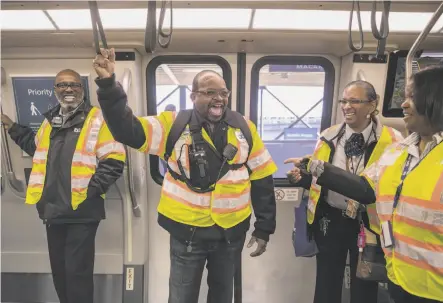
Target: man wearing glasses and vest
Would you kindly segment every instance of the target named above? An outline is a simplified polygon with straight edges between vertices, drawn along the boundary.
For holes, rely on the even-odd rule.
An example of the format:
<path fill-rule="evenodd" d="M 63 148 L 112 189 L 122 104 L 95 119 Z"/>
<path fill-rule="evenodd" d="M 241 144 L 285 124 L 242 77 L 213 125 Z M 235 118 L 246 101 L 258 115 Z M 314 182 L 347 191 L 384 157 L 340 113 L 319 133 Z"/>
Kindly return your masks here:
<path fill-rule="evenodd" d="M 39 215 L 46 225 L 49 254 L 54 284 L 60 303 L 78 302 L 93 303 L 94 292 L 93 275 L 95 252 L 95 237 L 100 220 L 105 219 L 104 201 L 107 190 L 122 175 L 126 156 L 123 145 L 115 141 L 105 123 L 100 110 L 90 105 L 84 98 L 85 94 L 80 75 L 72 70 L 63 70 L 57 74 L 54 89 L 59 104 L 43 115 L 45 118 L 36 135 L 31 128 L 14 123 L 7 115 L 2 115 L 2 122 L 7 129 L 12 139 L 28 154 L 33 156 L 33 165 L 29 179 L 26 197 L 26 204 L 36 204 Z"/>
<path fill-rule="evenodd" d="M 113 49 L 103 51 L 94 61 L 94 67 L 97 73 L 98 99 L 109 127 L 116 140 L 142 152 L 159 156 L 168 163 L 168 171 L 164 178 L 158 210 L 158 223 L 170 233 L 170 249 L 171 267 L 169 283 L 169 303 L 197 303 L 204 266 L 208 268 L 208 303 L 231 303 L 233 295 L 233 279 L 236 263 L 240 258 L 253 209 L 256 216 L 255 229 L 247 247 L 258 244 L 251 256 L 259 256 L 265 251 L 269 236 L 275 232 L 276 208 L 272 173 L 278 170 L 252 122 L 227 107 L 230 94 L 222 77 L 212 71 L 203 71 L 194 78 L 191 96 L 195 108 L 177 113 L 166 111 L 157 116 L 135 117 L 127 104 L 127 97 L 120 84 L 116 82 L 114 73 L 115 55 Z"/>

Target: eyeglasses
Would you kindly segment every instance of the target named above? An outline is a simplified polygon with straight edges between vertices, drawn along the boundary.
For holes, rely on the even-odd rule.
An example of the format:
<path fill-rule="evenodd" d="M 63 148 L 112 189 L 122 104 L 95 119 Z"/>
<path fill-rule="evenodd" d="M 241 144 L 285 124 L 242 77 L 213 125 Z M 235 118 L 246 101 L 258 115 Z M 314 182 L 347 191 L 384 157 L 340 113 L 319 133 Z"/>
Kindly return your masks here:
<path fill-rule="evenodd" d="M 356 105 L 360 104 L 373 102 L 375 100 L 358 100 L 354 99 L 348 100 L 342 99 L 338 101 L 340 102 L 339 103 L 344 106 L 345 105 L 348 103 L 352 106 L 352 105 Z"/>
<path fill-rule="evenodd" d="M 84 86 L 80 83 L 72 82 L 60 82 L 55 85 L 56 88 L 63 89 L 68 89 L 66 88 L 71 87 L 73 89 L 78 89 L 83 87 Z"/>
<path fill-rule="evenodd" d="M 219 91 L 215 90 L 209 90 L 205 91 L 195 91 L 196 93 L 200 93 L 206 96 L 212 98 L 216 98 L 214 97 L 221 96 L 219 97 L 226 99 L 224 98 L 229 98 L 231 91 L 227 90 L 223 90 Z"/>

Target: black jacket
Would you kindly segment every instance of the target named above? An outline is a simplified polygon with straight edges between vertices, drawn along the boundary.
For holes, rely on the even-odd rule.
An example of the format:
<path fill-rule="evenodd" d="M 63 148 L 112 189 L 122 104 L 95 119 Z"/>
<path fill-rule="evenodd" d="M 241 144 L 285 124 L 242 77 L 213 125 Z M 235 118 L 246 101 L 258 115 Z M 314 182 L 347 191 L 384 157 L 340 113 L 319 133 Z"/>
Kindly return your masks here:
<path fill-rule="evenodd" d="M 73 156 L 79 135 L 88 114 L 92 108 L 92 106 L 84 102 L 78 109 L 64 124 L 61 128 L 52 128 L 50 136 L 50 145 L 48 153 L 46 176 L 42 196 L 36 206 L 40 217 L 46 223 L 52 224 L 61 223 L 77 223 L 98 221 L 105 218 L 104 200 L 100 195 L 106 192 L 109 188 L 123 173 L 124 163 L 114 159 L 105 159 L 99 162 L 95 173 L 90 180 L 87 199 L 79 205 L 78 209 L 74 211 L 71 205 L 71 168 Z M 10 136 L 21 149 L 31 156 L 34 155 L 36 148 L 34 140 L 36 134 L 30 128 L 14 123 L 9 132 Z M 54 116 L 58 115 L 61 106 L 58 106 L 43 114 L 50 123 Z"/>
<path fill-rule="evenodd" d="M 346 190 L 352 188 L 348 182 L 349 178 L 354 179 L 360 179 L 360 177 L 352 173 L 346 171 L 334 166 L 331 164 L 335 154 L 336 149 L 333 141 L 342 135 L 343 135 L 344 129 L 342 129 L 337 138 L 329 139 L 323 137 L 319 138 L 326 143 L 331 149 L 330 155 L 328 161 L 324 164 L 325 169 L 324 173 L 318 178 L 317 183 L 322 186 L 320 197 L 314 219 L 314 224 L 319 221 L 330 208 L 329 204 L 325 200 L 326 195 L 327 197 L 328 189 L 344 195 L 357 201 L 363 204 L 369 204 L 365 201 L 369 198 L 362 195 L 358 195 L 358 199 L 354 199 L 352 195 L 346 195 L 350 191 Z M 309 190 L 312 182 L 312 175 L 302 170 L 301 174 L 302 178 L 299 182 L 294 184 L 295 185 L 303 188 Z M 366 146 L 364 153 L 364 166 L 366 166 L 378 141 L 376 140 Z M 366 213 L 363 213 L 362 218 L 367 228 L 369 228 L 369 219 Z M 333 176 L 329 175 L 331 171 L 337 173 Z M 347 178 L 343 178 L 342 172 Z M 310 231 L 312 231 L 310 227 Z"/>
<path fill-rule="evenodd" d="M 139 121 L 133 114 L 131 109 L 127 105 L 127 98 L 126 94 L 119 83 L 115 81 L 115 74 L 112 78 L 100 79 L 96 79 L 98 99 L 105 119 L 111 132 L 116 140 L 133 148 L 138 149 L 145 143 L 146 139 L 142 126 Z M 267 241 L 269 240 L 269 235 L 274 233 L 276 225 L 276 206 L 275 201 L 273 177 L 271 176 L 258 180 L 252 181 L 251 196 L 252 204 L 256 218 L 254 236 Z M 176 237 L 188 241 L 192 236 L 195 241 L 198 236 L 198 230 L 194 235 L 195 228 L 173 221 L 160 214 L 158 220 L 160 225 Z M 227 138 L 226 129 L 222 127 L 223 122 L 211 132 L 203 122 L 203 125 L 212 138 L 217 149 L 221 150 L 225 147 Z M 223 231 L 224 235 L 227 239 L 241 238 L 249 228 L 249 218 L 238 225 Z M 213 237 L 218 237 L 216 230 Z"/>

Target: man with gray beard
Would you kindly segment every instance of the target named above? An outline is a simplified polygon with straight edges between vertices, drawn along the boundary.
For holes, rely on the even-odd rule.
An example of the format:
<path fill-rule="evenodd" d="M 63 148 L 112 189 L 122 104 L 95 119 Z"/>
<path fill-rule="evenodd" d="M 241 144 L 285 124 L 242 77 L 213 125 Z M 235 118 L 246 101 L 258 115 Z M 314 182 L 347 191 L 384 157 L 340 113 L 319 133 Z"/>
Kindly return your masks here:
<path fill-rule="evenodd" d="M 114 140 L 104 120 L 100 109 L 92 106 L 84 99 L 85 94 L 80 75 L 73 70 L 67 69 L 57 73 L 54 89 L 59 104 L 44 114 L 45 119 L 36 134 L 31 128 L 19 125 L 5 115 L 1 116 L 2 123 L 14 141 L 24 151 L 33 157 L 33 165 L 27 188 L 26 204 L 36 204 L 39 215 L 46 227 L 50 261 L 55 288 L 61 303 L 71 303 L 76 302 L 93 303 L 93 273 L 95 253 L 95 236 L 100 221 L 105 218 L 104 198 L 108 189 L 122 174 L 126 157 L 123 145 Z"/>

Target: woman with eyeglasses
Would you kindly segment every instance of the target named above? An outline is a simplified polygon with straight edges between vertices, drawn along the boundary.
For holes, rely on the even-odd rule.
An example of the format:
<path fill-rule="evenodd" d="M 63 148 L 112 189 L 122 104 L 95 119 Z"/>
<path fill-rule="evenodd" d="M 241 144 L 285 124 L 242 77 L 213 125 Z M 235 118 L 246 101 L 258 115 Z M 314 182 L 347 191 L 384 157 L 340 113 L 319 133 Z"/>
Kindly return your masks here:
<path fill-rule="evenodd" d="M 406 88 L 405 100 L 402 105 L 406 127 L 411 133 L 407 138 L 387 148 L 380 159 L 364 170 L 361 176 L 357 176 L 321 160 L 313 158 L 308 165 L 308 170 L 319 184 L 365 204 L 376 203 L 377 213 L 380 222 L 382 247 L 385 253 L 386 265 L 389 281 L 389 292 L 396 303 L 430 303 L 443 302 L 443 67 L 439 66 L 426 69 L 414 74 Z M 295 173 L 294 178 L 299 179 L 300 175 Z"/>
<path fill-rule="evenodd" d="M 348 252 L 350 257 L 351 279 L 351 303 L 377 303 L 378 283 L 361 280 L 356 278 L 356 271 L 358 255 L 357 239 L 361 228 L 369 229 L 373 226 L 377 226 L 373 216 L 367 216 L 375 213 L 375 209 L 371 208 L 366 212 L 360 204 L 336 192 L 329 190 L 317 183 L 317 178 L 300 168 L 300 159 L 293 158 L 285 161 L 285 163 L 293 163 L 297 166 L 288 173 L 289 180 L 296 185 L 310 190 L 307 212 L 308 229 L 310 234 L 314 239 L 320 252 L 316 255 L 317 269 L 314 303 L 341 303 L 343 279 Z M 356 175 L 360 174 L 364 168 L 378 160 L 386 147 L 401 139 L 401 135 L 393 129 L 382 125 L 376 116 L 379 98 L 372 84 L 359 80 L 348 83 L 343 92 L 343 97 L 339 102 L 344 118 L 344 123 L 333 126 L 322 133 L 312 156 L 312 160 L 325 162 Z"/>

